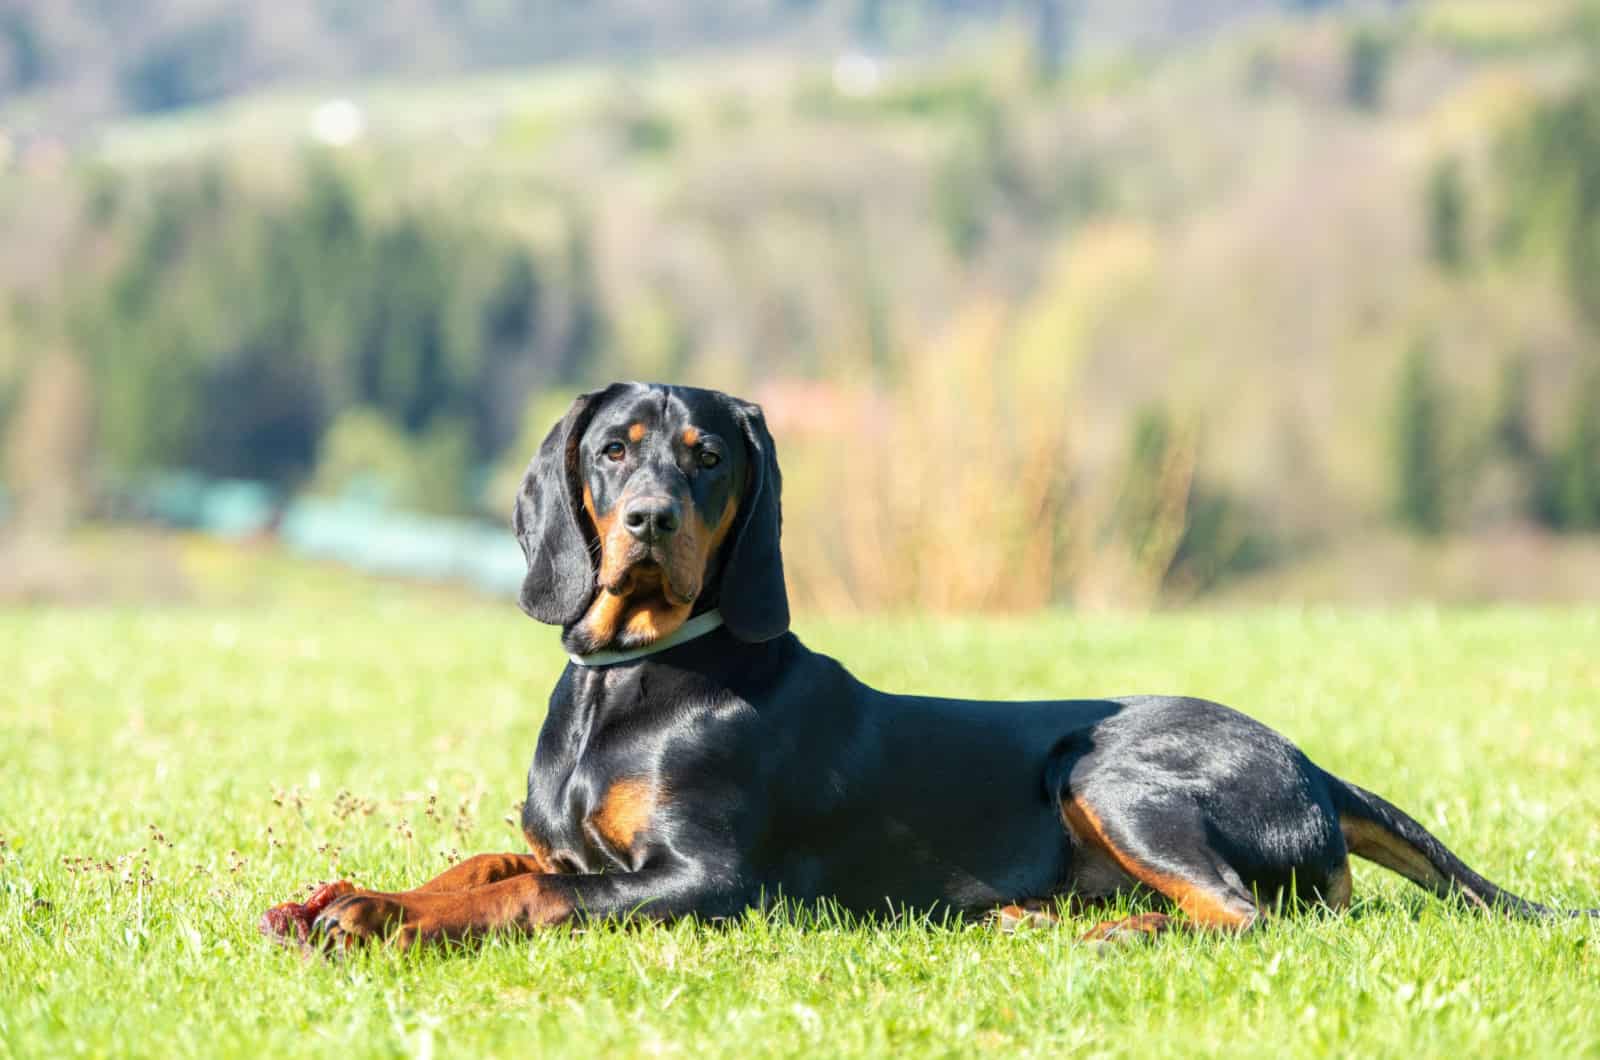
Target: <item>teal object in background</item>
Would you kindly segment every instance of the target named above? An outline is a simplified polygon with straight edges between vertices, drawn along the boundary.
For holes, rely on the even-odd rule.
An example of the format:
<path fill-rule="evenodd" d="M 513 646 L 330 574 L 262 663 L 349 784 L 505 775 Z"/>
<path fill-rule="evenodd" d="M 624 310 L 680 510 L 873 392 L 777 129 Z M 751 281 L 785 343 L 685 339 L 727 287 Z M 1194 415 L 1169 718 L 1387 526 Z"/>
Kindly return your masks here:
<path fill-rule="evenodd" d="M 430 580 L 463 582 L 488 593 L 511 594 L 521 585 L 525 561 L 509 529 L 478 521 L 427 516 L 395 511 L 355 499 L 300 498 L 288 506 L 279 529 L 280 540 L 293 552 L 377 573 Z"/>
<path fill-rule="evenodd" d="M 462 583 L 489 594 L 512 595 L 520 588 L 525 562 L 509 528 L 481 520 L 423 515 L 390 508 L 380 489 L 362 488 L 340 497 L 299 496 L 285 501 L 266 483 L 236 479 L 211 479 L 190 471 L 170 471 L 156 475 L 123 489 L 114 508 L 119 514 L 228 539 L 237 539 L 275 532 L 282 546 L 293 553 L 383 575 Z"/>

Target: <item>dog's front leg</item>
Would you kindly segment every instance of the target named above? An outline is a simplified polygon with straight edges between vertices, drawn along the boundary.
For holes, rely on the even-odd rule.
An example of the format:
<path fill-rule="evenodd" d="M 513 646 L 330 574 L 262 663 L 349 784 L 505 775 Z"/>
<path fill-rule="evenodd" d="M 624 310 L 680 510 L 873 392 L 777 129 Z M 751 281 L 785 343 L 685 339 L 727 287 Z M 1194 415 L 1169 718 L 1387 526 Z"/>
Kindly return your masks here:
<path fill-rule="evenodd" d="M 645 868 L 639 871 L 590 875 L 523 874 L 471 889 L 453 892 L 353 893 L 336 899 L 317 917 L 312 932 L 332 948 L 345 948 L 361 940 L 391 938 L 403 948 L 414 944 L 476 937 L 505 928 L 528 930 L 579 920 L 618 920 L 640 917 L 667 919 L 690 914 L 720 915 L 734 903 L 727 892 L 705 885 L 703 874 L 675 867 Z"/>

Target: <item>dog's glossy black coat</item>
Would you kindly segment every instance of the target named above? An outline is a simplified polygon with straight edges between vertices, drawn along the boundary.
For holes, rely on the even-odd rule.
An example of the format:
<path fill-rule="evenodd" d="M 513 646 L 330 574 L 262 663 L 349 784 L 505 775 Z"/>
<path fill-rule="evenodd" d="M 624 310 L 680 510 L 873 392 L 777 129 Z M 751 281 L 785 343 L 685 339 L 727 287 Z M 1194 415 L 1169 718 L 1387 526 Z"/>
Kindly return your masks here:
<path fill-rule="evenodd" d="M 632 384 L 587 395 L 547 440 L 519 503 L 517 525 L 531 562 L 522 602 L 531 615 L 570 627 L 594 596 L 593 535 L 576 500 L 586 484 L 597 498 L 610 498 L 628 474 L 652 474 L 716 517 L 712 493 L 669 448 L 628 456 L 627 466 L 607 467 L 595 452 L 630 423 L 647 422 L 652 438 L 670 440 L 688 426 L 718 437 L 735 457 L 715 488 L 738 482 L 746 507 L 694 610 L 721 607 L 727 627 L 644 659 L 603 667 L 569 664 L 554 691 L 529 777 L 523 824 L 531 844 L 546 851 L 580 915 L 726 916 L 773 899 L 833 899 L 852 911 L 986 911 L 1007 902 L 1072 893 L 1089 897 L 1148 886 L 1218 926 L 1246 928 L 1262 906 L 1289 893 L 1310 901 L 1347 887 L 1347 831 L 1366 823 L 1392 839 L 1356 849 L 1436 890 L 1532 916 L 1548 912 L 1489 885 L 1399 810 L 1319 769 L 1283 737 L 1229 708 L 1197 699 L 1158 696 L 1020 703 L 897 696 L 870 689 L 786 631 L 775 448 L 756 408 L 714 392 Z M 624 846 L 593 825 L 607 792 L 619 782 L 642 779 L 656 795 L 648 821 Z"/>
<path fill-rule="evenodd" d="M 475 856 L 410 892 L 380 894 L 341 881 L 268 911 L 262 929 L 282 939 L 314 936 L 333 946 L 392 933 L 403 944 L 588 918 L 727 916 L 777 900 L 832 900 L 852 911 L 1027 915 L 1048 897 L 1100 898 L 1139 888 L 1171 901 L 1189 920 L 1152 913 L 1096 928 L 1093 938 L 1122 937 L 1186 923 L 1239 932 L 1287 896 L 1342 907 L 1350 898 L 1349 854 L 1369 858 L 1436 892 L 1525 917 L 1557 915 L 1479 877 L 1412 819 L 1384 801 L 1319 769 L 1284 738 L 1241 714 L 1206 700 L 1160 696 L 1040 702 L 991 702 L 899 696 L 873 690 L 790 634 L 780 548 L 781 472 L 759 408 L 712 391 L 622 383 L 581 397 L 540 447 L 518 497 L 515 526 L 529 563 L 521 601 L 529 615 L 561 626 L 568 649 L 583 653 L 669 633 L 693 612 L 719 608 L 727 624 L 707 635 L 615 665 L 568 664 L 552 695 L 529 776 L 522 822 L 531 853 Z"/>

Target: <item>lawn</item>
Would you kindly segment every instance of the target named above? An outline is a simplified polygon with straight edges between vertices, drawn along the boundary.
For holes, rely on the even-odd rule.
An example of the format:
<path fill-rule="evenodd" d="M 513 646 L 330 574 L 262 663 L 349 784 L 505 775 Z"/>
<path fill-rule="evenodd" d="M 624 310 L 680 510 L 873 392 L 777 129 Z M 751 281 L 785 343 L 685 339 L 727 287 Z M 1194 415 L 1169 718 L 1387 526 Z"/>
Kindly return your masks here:
<path fill-rule="evenodd" d="M 366 951 L 342 961 L 304 960 L 256 935 L 260 910 L 335 875 L 387 888 L 416 883 L 459 854 L 520 847 L 512 818 L 560 654 L 553 633 L 503 606 L 387 587 L 243 605 L 112 611 L 0 611 L 0 1055 L 109 1055 L 866 1055 L 1600 1055 L 1600 922 L 1512 924 L 1451 907 L 1362 862 L 1350 913 L 1279 921 L 1243 940 L 1176 936 L 1103 955 L 1073 941 L 1088 922 L 1006 936 L 981 925 L 869 924 L 754 916 L 732 927 L 684 925 L 501 937 L 459 953 Z M 1179 690 L 1234 703 L 1286 732 L 1321 764 L 1405 806 L 1489 877 L 1531 897 L 1571 906 L 1600 904 L 1600 610 L 1393 613 L 1261 612 L 959 620 L 798 621 L 799 633 L 873 682 L 898 689 L 997 697 Z"/>

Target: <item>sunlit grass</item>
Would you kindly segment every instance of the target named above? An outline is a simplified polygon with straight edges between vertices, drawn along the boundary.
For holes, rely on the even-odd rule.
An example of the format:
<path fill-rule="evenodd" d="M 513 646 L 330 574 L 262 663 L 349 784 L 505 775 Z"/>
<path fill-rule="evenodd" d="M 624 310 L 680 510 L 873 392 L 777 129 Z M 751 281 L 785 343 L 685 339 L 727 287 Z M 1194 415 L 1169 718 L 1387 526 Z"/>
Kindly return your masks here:
<path fill-rule="evenodd" d="M 1075 943 L 1073 929 L 1003 936 L 986 927 L 915 923 L 856 925 L 825 915 L 499 938 L 460 953 L 363 953 L 341 963 L 306 962 L 256 936 L 261 909 L 335 874 L 386 887 L 414 883 L 462 853 L 519 847 L 511 817 L 561 655 L 551 632 L 501 607 L 383 588 L 346 601 L 296 593 L 274 608 L 0 613 L 0 1055 L 633 1055 L 1219 1055 L 1350 1054 L 1578 1056 L 1600 1052 L 1600 928 L 1588 921 L 1534 926 L 1489 920 L 1436 902 L 1374 867 L 1358 868 L 1353 912 L 1280 922 L 1245 940 L 1176 937 L 1103 957 Z M 1116 618 L 800 621 L 804 637 L 886 688 L 987 696 L 1183 691 L 1228 701 L 1283 729 L 1318 761 L 1406 806 L 1488 876 L 1534 898 L 1600 906 L 1600 611 L 1440 612 L 1388 615 L 1284 612 Z"/>

